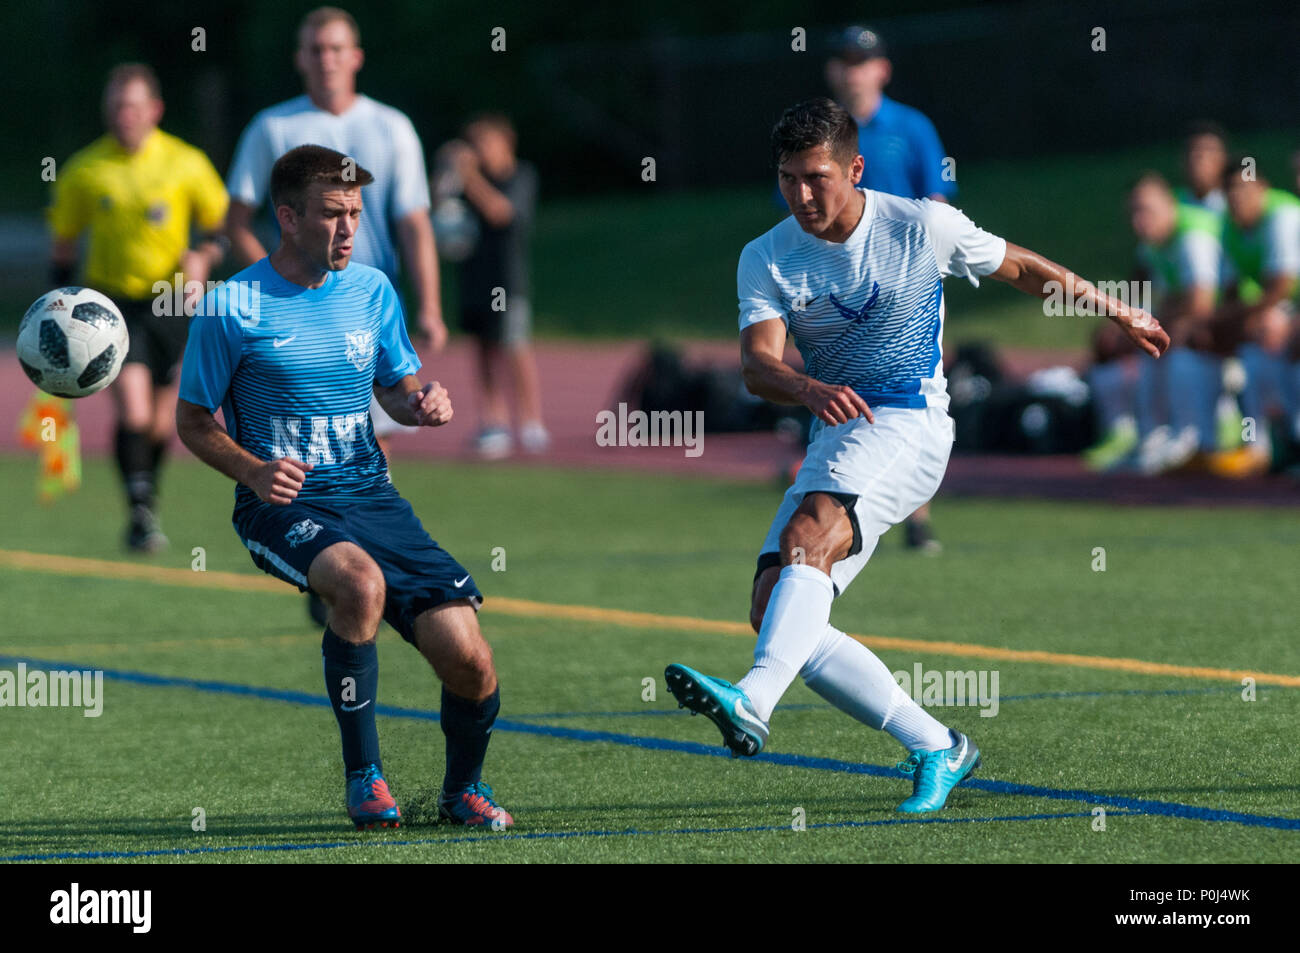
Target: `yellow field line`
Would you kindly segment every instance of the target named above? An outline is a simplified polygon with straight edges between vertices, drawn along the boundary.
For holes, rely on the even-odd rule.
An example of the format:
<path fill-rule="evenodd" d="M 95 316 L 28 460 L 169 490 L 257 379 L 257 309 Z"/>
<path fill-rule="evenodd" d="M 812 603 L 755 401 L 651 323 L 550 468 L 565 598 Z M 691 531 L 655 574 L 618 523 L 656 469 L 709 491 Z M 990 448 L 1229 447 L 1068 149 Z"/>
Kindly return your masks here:
<path fill-rule="evenodd" d="M 5 654 L 38 657 L 44 655 L 111 654 L 129 651 L 192 650 L 196 648 L 227 649 L 269 644 L 304 644 L 319 643 L 320 637 L 318 633 L 311 632 L 291 635 L 278 635 L 255 637 L 225 637 L 155 640 L 124 643 L 75 643 L 63 645 L 36 645 L 20 646 L 4 645 Z"/>
<path fill-rule="evenodd" d="M 1095 656 L 896 637 L 855 635 L 851 637 L 874 649 L 879 649 L 1096 669 L 1207 680 L 1240 682 L 1248 677 L 1260 683 L 1300 688 L 1300 676 L 1256 671 L 1177 665 L 1131 658 Z M 268 576 L 214 571 L 197 572 L 192 570 L 0 549 L 0 567 L 65 575 L 129 580 L 198 588 L 296 594 L 293 588 Z M 505 597 L 493 597 L 485 603 L 485 610 L 513 616 L 596 623 L 634 628 L 752 636 L 752 631 L 746 623 L 575 605 L 556 604 Z"/>

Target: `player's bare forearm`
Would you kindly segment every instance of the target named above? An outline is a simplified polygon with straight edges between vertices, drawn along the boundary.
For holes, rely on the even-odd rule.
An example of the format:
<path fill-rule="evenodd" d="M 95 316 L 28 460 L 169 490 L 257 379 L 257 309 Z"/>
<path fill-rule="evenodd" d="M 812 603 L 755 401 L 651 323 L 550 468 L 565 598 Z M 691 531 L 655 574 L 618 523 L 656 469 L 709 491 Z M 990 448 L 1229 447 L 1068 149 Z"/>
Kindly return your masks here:
<path fill-rule="evenodd" d="M 749 326 L 742 331 L 742 372 L 746 387 L 752 394 L 775 403 L 807 406 L 820 420 L 833 425 L 861 416 L 874 423 L 874 417 L 867 403 L 848 386 L 826 384 L 792 369 L 783 359 L 786 330 L 783 321 L 769 320 Z"/>
<path fill-rule="evenodd" d="M 1244 319 L 1248 328 L 1263 315 L 1283 302 L 1292 299 L 1296 285 L 1296 277 L 1284 274 L 1275 274 L 1267 277 L 1263 284 L 1263 293 L 1258 300 L 1244 308 Z"/>
<path fill-rule="evenodd" d="M 514 205 L 507 196 L 493 185 L 482 173 L 478 166 L 472 164 L 462 168 L 463 190 L 464 196 L 479 212 L 490 225 L 496 228 L 505 228 L 514 218 L 515 212 Z"/>
<path fill-rule="evenodd" d="M 448 392 L 436 381 L 421 385 L 415 375 L 407 375 L 392 385 L 386 387 L 375 382 L 374 393 L 381 406 L 397 423 L 409 426 L 440 426 L 450 421 L 453 415 L 453 410 Z"/>
<path fill-rule="evenodd" d="M 237 445 L 215 418 L 214 414 L 205 408 L 181 399 L 177 403 L 176 423 L 178 435 L 184 445 L 203 462 L 239 483 L 250 484 L 254 470 L 264 462 Z"/>
<path fill-rule="evenodd" d="M 782 360 L 766 353 L 757 353 L 744 355 L 742 366 L 744 383 L 751 394 L 777 404 L 790 405 L 802 405 L 812 380 L 806 376 L 796 371 Z"/>
<path fill-rule="evenodd" d="M 227 215 L 226 231 L 237 261 L 242 266 L 251 265 L 268 254 L 252 230 L 252 221 L 256 209 L 242 202 L 231 201 Z"/>
<path fill-rule="evenodd" d="M 440 296 L 440 276 L 437 256 L 436 241 L 427 209 L 416 209 L 397 222 L 397 233 L 405 264 L 416 298 L 416 325 L 421 334 L 429 337 L 435 350 L 440 350 L 446 341 L 447 332 L 442 315 Z"/>
<path fill-rule="evenodd" d="M 203 462 L 239 483 L 249 487 L 264 502 L 279 505 L 290 503 L 295 499 L 313 465 L 289 458 L 264 461 L 240 447 L 217 422 L 214 414 L 205 408 L 181 399 L 177 403 L 177 432 L 183 443 Z"/>
<path fill-rule="evenodd" d="M 1121 326 L 1133 341 L 1153 356 L 1158 357 L 1170 346 L 1168 336 L 1150 313 L 1103 293 L 1092 284 L 1064 267 L 1030 250 L 1008 242 L 1003 264 L 990 275 L 1031 296 L 1044 298 L 1063 293 L 1066 298 L 1097 314 L 1106 316 Z"/>

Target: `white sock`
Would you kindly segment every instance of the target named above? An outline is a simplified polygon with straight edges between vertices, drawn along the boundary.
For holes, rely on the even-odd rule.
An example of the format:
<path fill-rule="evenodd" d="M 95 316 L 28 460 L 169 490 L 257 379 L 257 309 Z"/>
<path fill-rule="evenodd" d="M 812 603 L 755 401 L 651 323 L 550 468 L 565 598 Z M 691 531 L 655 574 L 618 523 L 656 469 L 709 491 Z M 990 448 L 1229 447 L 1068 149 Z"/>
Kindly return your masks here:
<path fill-rule="evenodd" d="M 830 576 L 807 564 L 792 564 L 784 567 L 771 593 L 754 653 L 754 666 L 736 685 L 746 693 L 760 718 L 765 722 L 770 720 L 773 709 L 815 649 L 827 626 L 834 592 Z"/>
<path fill-rule="evenodd" d="M 822 638 L 800 673 L 808 687 L 840 710 L 870 727 L 887 732 L 910 750 L 943 750 L 951 747 L 953 743 L 948 729 L 933 717 L 904 691 L 884 663 L 864 645 L 828 624 Z"/>

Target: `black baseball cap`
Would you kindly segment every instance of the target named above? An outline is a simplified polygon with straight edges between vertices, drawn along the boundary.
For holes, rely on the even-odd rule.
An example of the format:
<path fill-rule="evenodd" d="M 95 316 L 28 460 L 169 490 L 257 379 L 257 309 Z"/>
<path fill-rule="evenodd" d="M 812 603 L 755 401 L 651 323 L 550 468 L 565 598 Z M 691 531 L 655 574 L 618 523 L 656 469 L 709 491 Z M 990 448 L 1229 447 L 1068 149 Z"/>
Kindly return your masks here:
<path fill-rule="evenodd" d="M 875 57 L 887 56 L 886 46 L 880 34 L 870 27 L 856 24 L 844 28 L 835 34 L 831 45 L 833 56 L 853 65 Z"/>

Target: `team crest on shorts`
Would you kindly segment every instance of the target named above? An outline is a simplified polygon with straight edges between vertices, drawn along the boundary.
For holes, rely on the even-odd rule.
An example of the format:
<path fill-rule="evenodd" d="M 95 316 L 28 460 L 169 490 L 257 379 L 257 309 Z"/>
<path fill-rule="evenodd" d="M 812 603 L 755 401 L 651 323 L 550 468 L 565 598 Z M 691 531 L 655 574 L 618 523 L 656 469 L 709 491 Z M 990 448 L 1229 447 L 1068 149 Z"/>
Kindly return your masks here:
<path fill-rule="evenodd" d="M 374 354 L 374 346 L 373 333 L 367 330 L 352 332 L 346 332 L 346 359 L 360 371 L 365 372 Z"/>
<path fill-rule="evenodd" d="M 292 526 L 285 536 L 291 547 L 295 547 L 300 544 L 312 540 L 324 527 L 310 519 L 305 519 Z"/>

